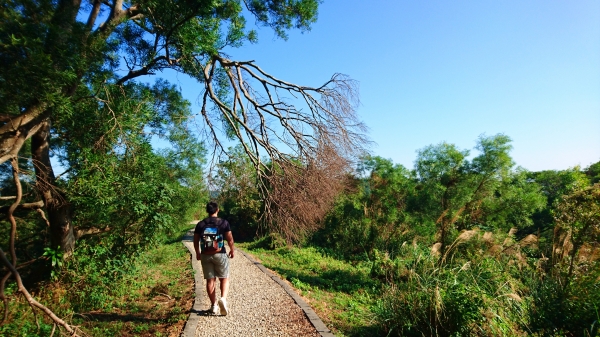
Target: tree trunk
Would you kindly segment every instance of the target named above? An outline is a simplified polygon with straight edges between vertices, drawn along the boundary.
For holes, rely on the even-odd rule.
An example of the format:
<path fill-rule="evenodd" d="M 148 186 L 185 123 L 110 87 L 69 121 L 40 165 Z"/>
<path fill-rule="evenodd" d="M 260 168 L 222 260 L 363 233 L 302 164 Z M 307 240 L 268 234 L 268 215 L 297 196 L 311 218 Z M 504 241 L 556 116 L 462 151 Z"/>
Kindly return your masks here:
<path fill-rule="evenodd" d="M 55 249 L 59 247 L 65 255 L 65 257 L 70 255 L 74 249 L 75 239 L 73 228 L 71 221 L 70 205 L 63 194 L 59 192 L 55 185 L 56 179 L 50 161 L 49 151 L 50 121 L 46 119 L 37 133 L 32 136 L 32 156 L 34 163 L 36 178 L 36 185 L 40 192 L 45 203 L 50 225 L 51 246 Z"/>
<path fill-rule="evenodd" d="M 42 122 L 46 117 L 46 110 L 47 104 L 43 103 L 38 103 L 31 106 L 19 115 L 11 115 L 0 113 L 0 164 L 1 164 L 12 158 L 17 157 L 19 152 L 27 139 L 39 130 Z"/>

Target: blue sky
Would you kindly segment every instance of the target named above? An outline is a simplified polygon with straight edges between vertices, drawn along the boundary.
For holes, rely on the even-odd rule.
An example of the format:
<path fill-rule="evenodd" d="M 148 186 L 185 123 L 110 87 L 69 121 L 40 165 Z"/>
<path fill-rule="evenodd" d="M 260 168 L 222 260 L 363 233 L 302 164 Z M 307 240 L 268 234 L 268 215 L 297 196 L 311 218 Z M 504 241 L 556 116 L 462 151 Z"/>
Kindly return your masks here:
<path fill-rule="evenodd" d="M 512 156 L 517 164 L 529 170 L 565 169 L 579 165 L 585 167 L 600 160 L 600 1 L 457 1 L 325 0 L 319 10 L 319 19 L 309 33 L 291 32 L 288 41 L 277 39 L 272 31 L 266 28 L 259 29 L 259 43 L 227 51 L 233 60 L 253 60 L 265 70 L 282 79 L 304 85 L 318 86 L 337 73 L 345 73 L 359 82 L 361 104 L 357 112 L 370 129 L 369 136 L 376 144 L 371 152 L 412 169 L 417 149 L 445 141 L 464 149 L 472 149 L 480 135 L 506 134 L 513 139 Z M 184 85 L 184 93 L 192 102 L 196 101 L 197 88 Z"/>

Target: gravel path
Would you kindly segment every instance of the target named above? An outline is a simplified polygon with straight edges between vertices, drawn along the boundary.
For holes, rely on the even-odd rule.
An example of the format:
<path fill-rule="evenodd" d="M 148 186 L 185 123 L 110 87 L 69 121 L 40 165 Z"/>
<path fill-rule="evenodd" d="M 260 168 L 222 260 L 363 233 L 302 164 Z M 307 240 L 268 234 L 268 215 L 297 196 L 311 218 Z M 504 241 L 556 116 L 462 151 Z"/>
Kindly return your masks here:
<path fill-rule="evenodd" d="M 195 261 L 195 255 L 192 262 L 196 271 L 197 300 L 183 335 L 185 337 L 234 336 L 333 336 L 308 305 L 283 282 L 268 271 L 260 264 L 246 257 L 240 250 L 236 250 L 236 256 L 230 260 L 230 286 L 228 298 L 229 314 L 225 316 L 216 316 L 208 313 L 210 302 L 205 292 L 205 282 L 202 278 L 201 267 L 199 261 Z M 183 243 L 193 252 L 190 233 L 184 239 Z M 190 331 L 197 322 L 195 333 Z M 217 297 L 221 292 L 217 290 Z"/>

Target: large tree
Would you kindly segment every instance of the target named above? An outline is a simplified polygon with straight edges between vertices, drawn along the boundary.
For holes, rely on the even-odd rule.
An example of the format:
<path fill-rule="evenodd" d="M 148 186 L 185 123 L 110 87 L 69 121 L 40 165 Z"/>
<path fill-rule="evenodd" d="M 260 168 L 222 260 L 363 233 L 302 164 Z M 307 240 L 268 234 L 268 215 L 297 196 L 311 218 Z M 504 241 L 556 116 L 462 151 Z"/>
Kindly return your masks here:
<path fill-rule="evenodd" d="M 73 230 L 68 213 L 68 203 L 50 187 L 55 185 L 55 176 L 49 159 L 53 125 L 65 116 L 72 118 L 86 113 L 83 105 L 105 106 L 112 97 L 100 97 L 102 92 L 152 74 L 169 69 L 191 76 L 200 83 L 202 126 L 200 130 L 212 142 L 214 153 L 221 154 L 226 152 L 222 144 L 223 136 L 238 139 L 257 170 L 262 172 L 270 171 L 260 156 L 266 153 L 270 161 L 283 163 L 279 167 L 288 167 L 291 160 L 310 161 L 320 153 L 330 153 L 342 161 L 350 153 L 360 149 L 362 125 L 353 113 L 357 102 L 355 82 L 342 75 L 335 75 L 320 87 L 299 86 L 276 78 L 265 72 L 251 61 L 239 62 L 227 59 L 222 51 L 226 47 L 256 41 L 256 32 L 245 28 L 245 12 L 259 23 L 273 28 L 279 36 L 286 38 L 286 30 L 293 27 L 307 31 L 317 15 L 318 0 L 258 1 L 120 1 L 18 1 L 8 1 L 1 9 L 2 23 L 0 30 L 1 45 L 0 96 L 5 103 L 0 130 L 0 163 L 16 157 L 27 139 L 32 138 L 32 152 L 40 188 L 51 223 L 53 244 L 69 251 L 73 246 Z M 295 105 L 289 100 L 294 96 L 301 101 Z M 118 71 L 125 66 L 128 72 Z"/>
<path fill-rule="evenodd" d="M 168 70 L 189 76 L 198 81 L 200 103 L 198 128 L 194 133 L 212 152 L 214 159 L 228 153 L 222 143 L 227 138 L 237 140 L 258 174 L 266 204 L 277 214 L 290 205 L 279 203 L 277 188 L 292 184 L 300 191 L 307 175 L 314 175 L 316 182 L 333 169 L 339 170 L 363 144 L 363 125 L 356 119 L 357 84 L 346 76 L 337 74 L 321 86 L 313 87 L 301 86 L 276 78 L 259 67 L 252 61 L 233 61 L 223 52 L 224 48 L 241 46 L 246 42 L 256 42 L 256 32 L 246 28 L 246 18 L 272 28 L 281 38 L 287 38 L 286 31 L 292 28 L 307 30 L 316 19 L 319 0 L 146 0 L 134 1 L 112 0 L 7 0 L 0 7 L 0 96 L 4 109 L 0 113 L 0 164 L 11 160 L 17 194 L 7 214 L 10 220 L 15 210 L 22 207 L 17 158 L 25 156 L 24 147 L 31 139 L 30 157 L 41 204 L 47 212 L 52 248 L 61 248 L 67 255 L 73 250 L 77 236 L 86 231 L 103 231 L 111 228 L 75 228 L 72 220 L 73 208 L 78 203 L 69 201 L 68 185 L 60 187 L 50 159 L 52 154 L 58 154 L 63 166 L 71 177 L 80 176 L 87 184 L 108 182 L 101 175 L 120 173 L 102 169 L 104 164 L 113 169 L 123 164 L 133 175 L 140 167 L 135 154 L 146 153 L 151 137 L 147 135 L 153 127 L 179 145 L 181 150 L 172 155 L 173 160 L 189 161 L 198 145 L 190 144 L 191 126 L 191 110 L 181 113 L 180 95 L 175 88 L 166 84 L 146 85 L 146 77 Z M 12 230 L 9 251 L 13 261 L 2 259 L 9 272 L 2 282 L 11 274 L 18 276 L 15 268 L 14 234 Z M 109 187 L 124 186 L 116 178 Z"/>

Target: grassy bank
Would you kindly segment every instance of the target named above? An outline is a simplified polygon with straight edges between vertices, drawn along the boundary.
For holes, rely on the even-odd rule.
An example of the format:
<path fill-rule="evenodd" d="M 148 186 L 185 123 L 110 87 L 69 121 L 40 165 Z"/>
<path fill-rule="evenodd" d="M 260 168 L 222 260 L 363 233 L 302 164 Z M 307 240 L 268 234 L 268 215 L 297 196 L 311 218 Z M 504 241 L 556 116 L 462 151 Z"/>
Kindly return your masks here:
<path fill-rule="evenodd" d="M 81 285 L 58 281 L 50 283 L 41 284 L 33 294 L 38 300 L 52 309 L 61 317 L 80 329 L 86 336 L 172 336 L 179 336 L 184 326 L 194 299 L 193 286 L 193 272 L 188 251 L 182 244 L 179 237 L 169 242 L 160 244 L 134 258 L 124 274 L 117 278 L 94 278 L 98 281 L 94 286 L 93 299 L 87 297 L 83 294 Z M 6 324 L 0 326 L 0 336 L 51 336 L 53 326 L 43 313 L 37 312 L 38 328 L 34 314 L 22 297 L 14 295 L 14 285 L 8 288 L 10 313 Z"/>

